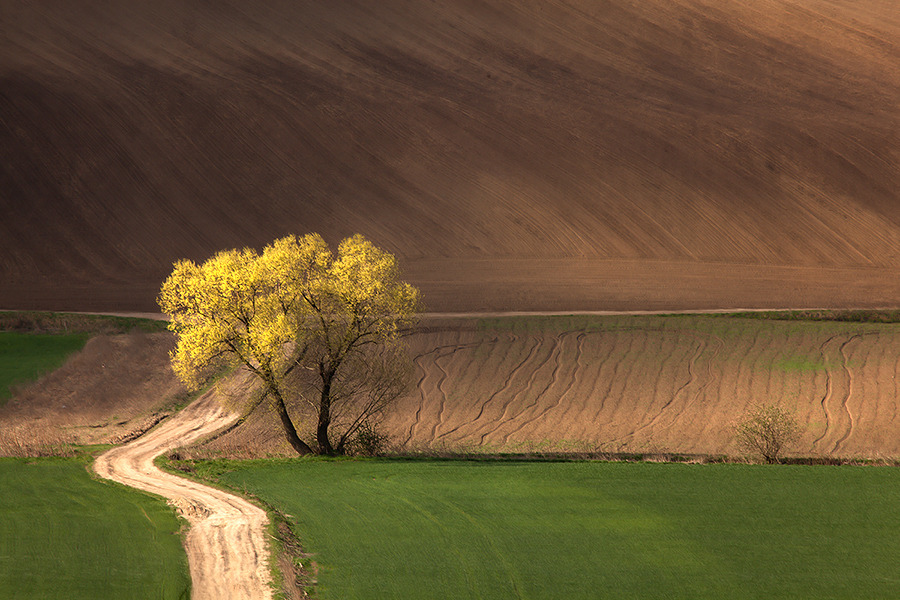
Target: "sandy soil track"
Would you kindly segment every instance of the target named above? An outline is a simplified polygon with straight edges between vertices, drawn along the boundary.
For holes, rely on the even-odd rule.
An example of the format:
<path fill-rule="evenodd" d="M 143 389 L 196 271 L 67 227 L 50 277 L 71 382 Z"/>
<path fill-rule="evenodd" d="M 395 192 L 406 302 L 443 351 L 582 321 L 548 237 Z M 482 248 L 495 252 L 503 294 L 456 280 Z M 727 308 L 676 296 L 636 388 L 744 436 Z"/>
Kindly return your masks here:
<path fill-rule="evenodd" d="M 117 447 L 98 457 L 93 468 L 100 476 L 168 498 L 191 524 L 185 543 L 188 555 L 193 586 L 192 598 L 196 600 L 209 599 L 258 600 L 271 598 L 266 543 L 264 534 L 267 518 L 265 512 L 241 498 L 161 471 L 153 465 L 153 459 L 168 449 L 190 443 L 228 424 L 234 418 L 222 408 L 214 396 L 206 395 L 150 432 L 131 443 Z"/>

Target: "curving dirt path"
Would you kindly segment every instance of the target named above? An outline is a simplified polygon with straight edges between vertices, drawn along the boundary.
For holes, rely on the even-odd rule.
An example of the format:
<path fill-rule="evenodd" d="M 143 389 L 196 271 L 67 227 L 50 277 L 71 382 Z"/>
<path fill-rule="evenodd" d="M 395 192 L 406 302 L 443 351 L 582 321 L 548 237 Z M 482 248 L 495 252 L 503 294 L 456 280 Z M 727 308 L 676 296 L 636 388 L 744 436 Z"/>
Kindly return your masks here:
<path fill-rule="evenodd" d="M 193 586 L 192 599 L 267 600 L 271 598 L 270 581 L 265 533 L 267 517 L 264 511 L 243 499 L 216 489 L 160 471 L 153 463 L 154 458 L 172 448 L 188 444 L 225 426 L 237 417 L 224 410 L 212 394 L 208 394 L 133 442 L 114 448 L 97 458 L 93 467 L 99 476 L 166 497 L 191 524 L 185 542 Z"/>

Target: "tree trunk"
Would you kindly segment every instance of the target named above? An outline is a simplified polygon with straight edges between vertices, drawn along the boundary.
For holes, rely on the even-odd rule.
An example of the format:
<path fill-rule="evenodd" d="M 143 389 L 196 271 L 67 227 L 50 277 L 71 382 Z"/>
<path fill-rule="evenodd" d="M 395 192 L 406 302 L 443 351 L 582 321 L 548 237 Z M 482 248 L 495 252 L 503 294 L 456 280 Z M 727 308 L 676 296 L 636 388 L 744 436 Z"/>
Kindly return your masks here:
<path fill-rule="evenodd" d="M 275 407 L 280 418 L 285 435 L 287 440 L 296 452 L 301 455 L 313 454 L 312 448 L 299 438 L 298 434 L 294 425 L 287 412 L 283 398 L 278 390 L 270 390 L 275 399 Z"/>
<path fill-rule="evenodd" d="M 330 442 L 328 432 L 331 420 L 330 409 L 331 398 L 330 393 L 332 377 L 326 374 L 323 378 L 323 385 L 321 393 L 318 418 L 317 435 L 317 439 L 320 454 L 329 455 L 334 455 L 335 452 Z"/>

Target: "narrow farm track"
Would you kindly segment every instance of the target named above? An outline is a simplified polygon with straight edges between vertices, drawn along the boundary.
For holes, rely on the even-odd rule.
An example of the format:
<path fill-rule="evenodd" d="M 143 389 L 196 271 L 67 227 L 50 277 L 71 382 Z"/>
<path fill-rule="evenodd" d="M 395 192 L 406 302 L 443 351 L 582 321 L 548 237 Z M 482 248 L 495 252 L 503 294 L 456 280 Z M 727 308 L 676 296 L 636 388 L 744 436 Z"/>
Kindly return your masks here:
<path fill-rule="evenodd" d="M 229 424 L 236 417 L 223 409 L 214 395 L 206 395 L 143 436 L 128 444 L 114 448 L 97 458 L 93 466 L 98 475 L 139 489 L 166 497 L 191 524 L 185 541 L 193 586 L 192 599 L 268 600 L 271 596 L 265 530 L 267 517 L 264 511 L 243 499 L 214 488 L 160 471 L 153 463 L 153 459 L 172 448 L 187 445 Z"/>
<path fill-rule="evenodd" d="M 814 442 L 814 446 L 820 447 L 825 445 L 825 439 L 834 437 L 838 438 L 833 442 L 828 443 L 833 446 L 833 452 L 838 450 L 843 441 L 850 435 L 853 425 L 853 420 L 847 406 L 852 391 L 850 370 L 847 366 L 845 347 L 860 336 L 855 335 L 847 339 L 842 339 L 837 336 L 832 337 L 823 344 L 821 350 L 823 358 L 827 359 L 828 355 L 834 356 L 834 364 L 840 365 L 840 369 L 829 369 L 826 373 L 826 386 L 825 393 L 821 401 L 822 410 L 825 418 L 825 428 L 823 432 Z M 834 349 L 826 353 L 826 347 Z"/>

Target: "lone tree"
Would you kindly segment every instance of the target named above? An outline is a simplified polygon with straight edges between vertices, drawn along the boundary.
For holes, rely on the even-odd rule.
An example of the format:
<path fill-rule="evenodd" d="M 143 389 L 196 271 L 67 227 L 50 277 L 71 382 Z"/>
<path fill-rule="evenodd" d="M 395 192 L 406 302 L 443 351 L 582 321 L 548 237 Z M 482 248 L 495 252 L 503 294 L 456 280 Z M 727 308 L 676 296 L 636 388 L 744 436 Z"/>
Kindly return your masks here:
<path fill-rule="evenodd" d="M 775 405 L 768 404 L 754 407 L 748 410 L 735 426 L 735 434 L 738 445 L 744 450 L 748 452 L 761 455 L 768 464 L 780 463 L 781 454 L 786 447 L 798 440 L 801 434 L 801 428 L 795 417 L 790 411 Z"/>
<path fill-rule="evenodd" d="M 252 249 L 222 251 L 200 265 L 186 259 L 175 263 L 173 272 L 163 284 L 158 300 L 161 310 L 172 318 L 169 328 L 177 334 L 177 345 L 172 355 L 173 370 L 188 387 L 195 389 L 224 366 L 243 366 L 259 379 L 263 389 L 253 406 L 268 399 L 279 417 L 286 439 L 298 453 L 343 454 L 359 429 L 367 430 L 384 408 L 407 388 L 411 365 L 400 338 L 401 329 L 412 324 L 421 304 L 419 290 L 401 280 L 396 258 L 359 235 L 341 241 L 336 257 L 318 234 L 282 237 L 259 253 Z M 299 400 L 307 403 L 316 419 L 315 441 L 303 441 L 287 408 Z"/>

